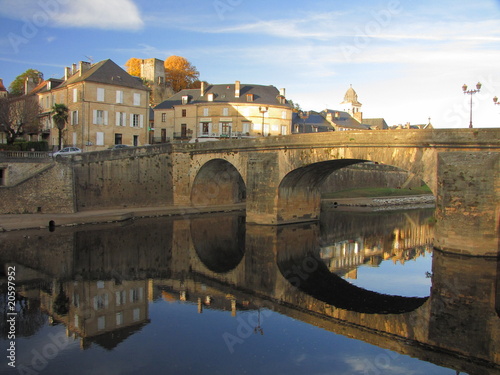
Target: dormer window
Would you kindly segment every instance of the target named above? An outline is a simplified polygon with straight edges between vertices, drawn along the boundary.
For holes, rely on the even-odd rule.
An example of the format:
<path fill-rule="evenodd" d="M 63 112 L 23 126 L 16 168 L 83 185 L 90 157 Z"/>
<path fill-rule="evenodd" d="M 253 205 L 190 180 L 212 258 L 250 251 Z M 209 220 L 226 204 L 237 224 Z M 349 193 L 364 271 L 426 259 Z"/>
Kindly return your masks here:
<path fill-rule="evenodd" d="M 248 102 L 253 102 L 254 100 L 254 95 L 252 94 L 248 94 L 246 95 L 247 101 Z"/>
<path fill-rule="evenodd" d="M 182 102 L 183 106 L 184 104 L 188 104 L 189 100 L 189 97 L 187 95 L 183 95 L 185 96 L 182 96 Z"/>
<path fill-rule="evenodd" d="M 211 93 L 209 94 L 208 95 L 208 101 L 213 102 L 214 100 L 214 95 L 215 94 Z"/>

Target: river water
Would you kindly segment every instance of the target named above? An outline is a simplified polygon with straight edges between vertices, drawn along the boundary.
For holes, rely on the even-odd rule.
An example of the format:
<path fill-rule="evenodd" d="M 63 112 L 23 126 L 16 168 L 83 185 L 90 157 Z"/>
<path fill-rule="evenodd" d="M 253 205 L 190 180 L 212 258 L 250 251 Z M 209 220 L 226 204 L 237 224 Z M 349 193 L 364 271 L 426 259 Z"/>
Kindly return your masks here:
<path fill-rule="evenodd" d="M 322 374 L 500 374 L 500 350 L 498 261 L 494 259 L 460 257 L 433 251 L 434 221 L 432 208 L 381 212 L 348 212 L 334 209 L 321 214 L 321 222 L 277 227 L 247 225 L 243 213 L 145 219 L 116 224 L 59 229 L 53 231 L 19 231 L 0 234 L 0 260 L 2 264 L 2 315 L 0 373 L 5 374 Z"/>

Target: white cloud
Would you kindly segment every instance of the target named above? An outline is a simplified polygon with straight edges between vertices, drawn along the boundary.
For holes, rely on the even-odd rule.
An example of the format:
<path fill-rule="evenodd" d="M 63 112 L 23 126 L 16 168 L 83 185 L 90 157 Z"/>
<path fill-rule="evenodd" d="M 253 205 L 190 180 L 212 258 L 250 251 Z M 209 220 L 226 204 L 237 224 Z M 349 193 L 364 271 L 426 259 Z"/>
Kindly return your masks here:
<path fill-rule="evenodd" d="M 38 26 L 55 26 L 72 28 L 76 27 L 93 28 L 111 30 L 136 30 L 145 26 L 137 7 L 132 0 L 108 0 L 104 1 L 96 0 L 90 0 L 76 2 L 65 0 L 47 0 L 43 1 L 31 0 L 18 0 L 14 2 L 10 0 L 0 0 L 0 15 L 10 18 L 32 23 Z"/>

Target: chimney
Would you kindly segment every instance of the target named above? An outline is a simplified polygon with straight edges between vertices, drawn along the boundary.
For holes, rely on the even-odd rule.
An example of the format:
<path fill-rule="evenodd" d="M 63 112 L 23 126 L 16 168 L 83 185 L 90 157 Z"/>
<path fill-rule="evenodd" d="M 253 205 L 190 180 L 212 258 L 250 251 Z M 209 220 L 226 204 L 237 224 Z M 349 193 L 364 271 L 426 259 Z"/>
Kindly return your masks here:
<path fill-rule="evenodd" d="M 71 75 L 72 75 L 76 74 L 77 70 L 77 64 L 73 63 L 72 66 Z"/>
<path fill-rule="evenodd" d="M 235 84 L 235 97 L 238 98 L 240 97 L 240 92 L 241 86 L 240 81 L 236 81 Z"/>
<path fill-rule="evenodd" d="M 65 67 L 65 72 L 64 79 L 67 80 L 71 75 L 71 68 L 69 67 Z"/>
<path fill-rule="evenodd" d="M 205 81 L 201 81 L 200 94 L 202 96 L 204 96 L 205 91 L 206 87 L 204 86 L 206 86 L 206 82 Z"/>
<path fill-rule="evenodd" d="M 88 62 L 80 61 L 79 64 L 79 73 L 80 77 L 90 68 L 91 64 Z"/>
<path fill-rule="evenodd" d="M 34 89 L 36 84 L 33 78 L 31 77 L 26 77 L 25 81 L 24 94 L 27 95 Z"/>
<path fill-rule="evenodd" d="M 286 97 L 286 90 L 285 88 L 281 88 L 280 91 L 280 95 L 284 97 Z"/>

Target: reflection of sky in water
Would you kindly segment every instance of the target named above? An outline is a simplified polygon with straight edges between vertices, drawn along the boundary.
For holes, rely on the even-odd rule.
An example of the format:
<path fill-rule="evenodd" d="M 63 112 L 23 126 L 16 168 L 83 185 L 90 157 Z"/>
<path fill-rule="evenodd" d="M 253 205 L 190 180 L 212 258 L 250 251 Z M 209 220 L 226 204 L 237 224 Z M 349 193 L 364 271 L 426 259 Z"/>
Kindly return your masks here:
<path fill-rule="evenodd" d="M 372 267 L 364 265 L 357 268 L 357 279 L 346 279 L 352 284 L 368 290 L 386 294 L 413 297 L 426 297 L 430 295 L 431 279 L 426 277 L 426 272 L 431 272 L 432 268 L 432 255 L 426 252 L 425 257 L 421 256 L 413 260 L 407 260 L 403 265 L 399 261 L 395 263 L 391 260 L 384 261 L 377 267 Z"/>
<path fill-rule="evenodd" d="M 269 310 L 261 310 L 260 319 L 263 335 L 252 332 L 259 315 L 254 311 L 240 312 L 233 318 L 230 311 L 205 310 L 199 315 L 195 304 L 158 300 L 150 305 L 150 323 L 141 330 L 128 338 L 110 352 L 94 344 L 87 350 L 79 350 L 78 341 L 73 342 L 48 361 L 41 374 L 107 375 L 150 374 L 232 374 L 256 374 L 263 375 L 288 374 L 338 374 L 342 375 L 359 374 L 451 374 L 452 370 L 443 368 L 360 341 L 348 338 Z M 45 345 L 50 345 L 50 335 L 64 332 L 64 326 L 45 327 L 29 340 L 18 339 L 18 365 L 29 364 L 32 358 L 32 349 L 42 353 Z M 14 374 L 18 371 L 6 371 L 2 363 L 0 374 Z"/>

